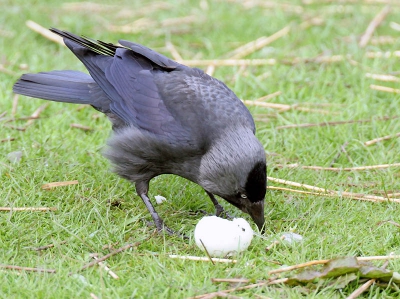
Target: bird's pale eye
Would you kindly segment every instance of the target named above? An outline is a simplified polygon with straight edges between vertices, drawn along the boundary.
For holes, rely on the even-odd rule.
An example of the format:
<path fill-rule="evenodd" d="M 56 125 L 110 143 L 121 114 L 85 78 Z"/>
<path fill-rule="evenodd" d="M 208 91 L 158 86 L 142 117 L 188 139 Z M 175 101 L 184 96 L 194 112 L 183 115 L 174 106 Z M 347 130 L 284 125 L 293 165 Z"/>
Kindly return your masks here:
<path fill-rule="evenodd" d="M 247 195 L 243 193 L 241 193 L 240 196 L 242 199 L 247 199 Z"/>

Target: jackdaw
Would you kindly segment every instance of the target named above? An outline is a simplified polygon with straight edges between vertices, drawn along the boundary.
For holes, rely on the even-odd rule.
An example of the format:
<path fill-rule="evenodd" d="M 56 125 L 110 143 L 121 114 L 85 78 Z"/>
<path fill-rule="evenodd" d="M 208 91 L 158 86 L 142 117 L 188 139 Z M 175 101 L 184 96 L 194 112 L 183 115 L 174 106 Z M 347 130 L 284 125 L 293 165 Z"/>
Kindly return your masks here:
<path fill-rule="evenodd" d="M 65 44 L 86 67 L 90 75 L 77 71 L 67 70 L 44 72 L 33 74 L 25 74 L 13 85 L 13 91 L 18 94 L 54 101 L 90 105 L 107 116 L 112 123 L 113 133 L 104 154 L 112 163 L 117 174 L 135 184 L 137 192 L 150 212 L 158 231 L 165 229 L 168 233 L 172 233 L 155 210 L 148 197 L 149 181 L 156 176 L 163 174 L 172 174 L 180 176 L 200 185 L 211 199 L 216 209 L 216 216 L 220 215 L 224 209 L 213 195 L 217 195 L 244 212 L 249 214 L 261 231 L 264 224 L 264 199 L 266 191 L 266 155 L 262 145 L 255 136 L 255 123 L 249 111 L 233 92 L 222 82 L 206 74 L 201 70 L 180 64 L 142 45 L 123 40 L 119 41 L 120 45 L 96 41 L 53 28 L 51 31 L 63 37 Z"/>

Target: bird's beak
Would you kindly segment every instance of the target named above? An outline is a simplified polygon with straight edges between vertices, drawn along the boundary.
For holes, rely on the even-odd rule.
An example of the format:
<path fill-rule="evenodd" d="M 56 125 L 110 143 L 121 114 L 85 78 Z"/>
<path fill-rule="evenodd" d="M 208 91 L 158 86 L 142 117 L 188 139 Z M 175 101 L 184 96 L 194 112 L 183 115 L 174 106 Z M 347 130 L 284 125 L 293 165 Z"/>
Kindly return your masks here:
<path fill-rule="evenodd" d="M 247 212 L 251 217 L 255 223 L 262 234 L 265 232 L 264 223 L 265 225 L 264 208 L 264 199 L 260 201 L 255 203 L 253 203 L 247 206 L 246 207 Z"/>

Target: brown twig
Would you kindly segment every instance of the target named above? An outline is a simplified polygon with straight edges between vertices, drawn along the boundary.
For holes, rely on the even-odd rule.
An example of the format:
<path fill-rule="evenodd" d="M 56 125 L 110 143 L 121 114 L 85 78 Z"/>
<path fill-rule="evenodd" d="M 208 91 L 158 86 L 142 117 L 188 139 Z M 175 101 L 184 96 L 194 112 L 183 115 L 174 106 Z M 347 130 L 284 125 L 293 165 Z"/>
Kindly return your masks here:
<path fill-rule="evenodd" d="M 215 283 L 225 282 L 230 283 L 248 283 L 252 280 L 249 279 L 239 278 L 211 278 L 211 281 Z"/>
<path fill-rule="evenodd" d="M 49 249 L 54 247 L 56 245 L 52 244 L 48 244 L 50 245 L 46 245 L 35 248 L 32 248 L 32 250 L 39 251 L 41 251 Z M 63 241 L 58 244 L 59 245 L 66 244 L 67 242 L 65 241 Z"/>
<path fill-rule="evenodd" d="M 46 28 L 45 28 L 33 21 L 29 20 L 27 21 L 26 22 L 26 26 L 30 28 L 32 30 L 40 34 L 46 38 L 61 45 L 65 45 L 62 37 L 52 32 Z"/>
<path fill-rule="evenodd" d="M 137 247 L 138 246 L 145 241 L 146 241 L 152 237 L 152 235 L 151 235 L 144 239 L 144 240 L 133 243 L 128 244 L 108 254 L 89 263 L 85 265 L 76 272 L 80 272 L 99 263 L 104 261 L 109 258 L 117 254 L 133 247 Z M 72 274 L 71 272 L 70 275 Z"/>
<path fill-rule="evenodd" d="M 48 273 L 52 273 L 52 274 L 56 273 L 56 270 L 51 269 L 47 269 L 35 268 L 18 266 L 10 265 L 4 265 L 0 264 L 0 268 L 8 269 L 13 270 L 24 271 L 31 272 Z"/>
<path fill-rule="evenodd" d="M 268 180 L 274 182 L 301 188 L 311 190 L 315 192 L 319 192 L 323 194 L 330 194 L 338 196 L 338 197 L 342 197 L 362 200 L 376 202 L 393 202 L 400 203 L 400 199 L 394 198 L 388 198 L 379 196 L 362 194 L 343 191 L 336 191 L 305 184 L 279 179 L 271 177 L 267 177 Z"/>
<path fill-rule="evenodd" d="M 4 121 L 6 114 L 7 116 L 7 111 L 2 111 L 4 112 L 0 113 L 0 121 Z"/>
<path fill-rule="evenodd" d="M 388 0 L 364 0 L 360 2 L 359 0 L 303 0 L 302 3 L 306 5 L 315 4 L 332 4 L 339 3 L 343 5 L 344 4 L 356 4 L 361 3 L 365 5 L 369 4 L 371 5 L 382 4 L 386 4 L 389 2 L 393 3 L 393 5 L 398 5 L 397 2 L 392 1 Z"/>
<path fill-rule="evenodd" d="M 277 8 L 281 9 L 286 12 L 301 14 L 303 13 L 304 9 L 303 7 L 299 5 L 295 5 L 287 3 L 282 3 L 279 1 L 251 0 L 242 0 L 238 1 L 231 1 L 233 2 L 237 2 L 242 4 L 244 8 L 249 9 L 255 7 L 259 7 L 271 9 L 275 9 Z"/>
<path fill-rule="evenodd" d="M 187 15 L 187 16 L 172 18 L 166 19 L 161 21 L 160 23 L 161 27 L 168 27 L 173 26 L 171 27 L 179 26 L 183 24 L 191 24 L 199 21 L 200 18 L 198 16 L 194 15 Z"/>
<path fill-rule="evenodd" d="M 221 298 L 232 299 L 243 299 L 243 297 L 235 296 L 236 295 L 227 294 L 222 292 L 218 292 L 217 294 L 209 296 L 203 297 L 203 299 Z"/>
<path fill-rule="evenodd" d="M 90 131 L 93 129 L 88 126 L 85 126 L 80 124 L 74 123 L 73 123 L 71 124 L 70 125 L 71 128 L 76 128 L 80 129 L 84 131 Z"/>
<path fill-rule="evenodd" d="M 270 244 L 270 245 L 265 248 L 266 251 L 269 251 L 274 247 L 282 242 L 286 237 L 287 236 L 283 235 L 280 238 L 280 240 L 276 240 Z"/>
<path fill-rule="evenodd" d="M 45 190 L 49 190 L 56 187 L 68 186 L 71 185 L 79 184 L 79 182 L 78 180 L 74 180 L 72 181 L 54 182 L 49 183 L 45 184 L 43 184 L 41 188 Z"/>
<path fill-rule="evenodd" d="M 166 47 L 170 52 L 173 58 L 173 59 L 178 60 L 178 61 L 183 60 L 182 56 L 181 56 L 172 42 L 168 41 L 166 43 Z"/>
<path fill-rule="evenodd" d="M 120 5 L 114 5 L 120 10 L 118 14 L 117 15 L 118 18 L 131 19 L 137 18 L 134 16 L 141 15 L 149 15 L 153 12 L 161 10 L 165 10 L 169 9 L 173 6 L 172 5 L 166 1 L 152 1 L 148 4 L 141 3 L 140 7 L 137 7 L 133 10 L 127 9 L 127 7 L 126 6 L 122 7 L 122 11 Z"/>
<path fill-rule="evenodd" d="M 342 121 L 335 121 L 329 122 L 315 123 L 295 124 L 280 126 L 279 126 L 274 129 L 281 130 L 279 129 L 298 128 L 321 127 L 324 126 L 333 126 L 346 124 L 359 123 L 366 123 L 374 121 L 381 121 L 395 119 L 400 117 L 398 116 L 387 116 L 383 117 L 374 119 L 354 120 Z"/>
<path fill-rule="evenodd" d="M 291 266 L 284 267 L 272 270 L 268 272 L 268 275 L 272 275 L 280 273 L 286 272 L 303 268 L 311 266 L 325 264 L 329 262 L 330 260 L 328 259 L 324 259 L 326 260 L 316 260 L 310 261 L 303 263 Z"/>
<path fill-rule="evenodd" d="M 393 135 L 389 135 L 382 137 L 376 138 L 372 140 L 364 142 L 364 145 L 369 146 L 377 143 L 382 141 L 389 140 L 395 138 L 400 137 L 400 133 L 397 133 Z"/>
<path fill-rule="evenodd" d="M 6 68 L 4 65 L 0 64 L 0 72 L 3 73 L 7 74 L 8 75 L 14 75 L 16 74 L 12 71 Z"/>
<path fill-rule="evenodd" d="M 112 9 L 118 10 L 120 8 L 116 5 L 111 5 L 101 4 L 90 2 L 73 2 L 71 3 L 63 3 L 62 5 L 62 9 L 64 10 L 76 12 L 77 11 L 81 12 L 83 11 L 87 11 L 92 13 L 97 12 L 95 13 L 108 12 Z"/>
<path fill-rule="evenodd" d="M 12 122 L 20 120 L 30 120 L 34 119 L 32 120 L 38 119 L 41 117 L 39 116 L 22 116 L 24 117 L 13 118 L 15 117 L 4 120 L 6 124 L 7 123 Z"/>
<path fill-rule="evenodd" d="M 85 104 L 81 104 L 77 106 L 76 106 L 75 110 L 77 111 L 81 111 L 86 108 L 91 107 L 89 105 Z"/>
<path fill-rule="evenodd" d="M 334 112 L 327 110 L 322 109 L 318 109 L 303 107 L 299 106 L 296 104 L 295 104 L 291 106 L 291 109 L 306 112 L 318 113 L 330 115 L 339 114 L 339 113 Z"/>
<path fill-rule="evenodd" d="M 393 44 L 397 42 L 397 39 L 391 36 L 378 36 L 376 37 L 371 37 L 370 43 L 373 45 L 380 45 Z"/>
<path fill-rule="evenodd" d="M 7 111 L 2 111 L 4 112 L 0 113 L 0 121 L 3 121 L 4 117 L 7 115 Z"/>
<path fill-rule="evenodd" d="M 7 124 L 5 124 L 2 126 L 15 130 L 24 132 L 22 131 L 26 131 L 26 127 L 19 127 Z"/>
<path fill-rule="evenodd" d="M 194 23 L 199 21 L 199 17 L 192 15 L 182 17 L 165 19 L 166 20 L 158 21 L 148 18 L 140 18 L 135 21 L 131 23 L 120 26 L 114 25 L 109 25 L 107 29 L 113 32 L 133 33 L 137 33 L 150 28 L 159 28 L 172 27 L 181 26 L 181 25 Z"/>
<path fill-rule="evenodd" d="M 277 164 L 273 166 L 275 166 L 285 168 L 298 168 L 316 170 L 337 171 L 335 172 L 344 171 L 360 171 L 365 170 L 380 169 L 384 169 L 392 167 L 400 167 L 400 163 L 395 163 L 391 164 L 371 165 L 367 166 L 351 167 L 342 167 L 344 168 L 336 167 L 331 167 L 311 166 L 304 166 L 297 164 L 287 164 L 285 165 L 281 164 Z"/>
<path fill-rule="evenodd" d="M 103 263 L 102 262 L 98 262 L 99 266 L 105 270 L 111 277 L 115 279 L 119 279 L 118 275 L 116 274 L 108 267 Z M 98 261 L 98 258 L 96 254 L 92 254 L 91 256 L 94 260 Z"/>
<path fill-rule="evenodd" d="M 270 71 L 268 71 L 256 77 L 257 79 L 261 81 L 268 78 L 272 75 Z"/>
<path fill-rule="evenodd" d="M 354 299 L 361 295 L 364 292 L 373 284 L 375 283 L 377 279 L 375 278 L 369 280 L 353 292 L 345 299 Z M 388 266 L 389 262 L 390 261 L 386 261 L 382 266 L 381 268 L 384 269 Z"/>
<path fill-rule="evenodd" d="M 34 120 L 38 118 L 39 118 L 40 114 L 48 107 L 49 103 L 47 103 L 42 105 L 34 111 L 30 117 L 31 117 L 28 121 L 27 120 L 26 127 L 32 124 L 33 124 Z"/>
<path fill-rule="evenodd" d="M 292 107 L 291 105 L 274 103 L 270 103 L 258 100 L 243 100 L 243 102 L 245 105 L 252 106 L 257 106 L 261 107 L 277 109 L 286 111 L 291 109 Z"/>
<path fill-rule="evenodd" d="M 306 191 L 288 188 L 272 186 L 267 186 L 267 189 L 273 190 L 284 191 L 292 192 L 302 194 L 314 195 L 319 196 L 332 197 L 336 197 L 339 195 L 334 194 L 322 193 Z M 358 197 L 356 193 L 354 196 L 351 196 L 352 199 L 363 200 L 365 200 L 363 197 Z M 367 200 L 367 201 L 371 201 L 369 200 Z"/>
<path fill-rule="evenodd" d="M 205 245 L 201 239 L 199 239 L 205 251 L 207 256 L 212 263 L 214 266 L 215 264 L 215 263 L 212 258 L 207 249 Z"/>
<path fill-rule="evenodd" d="M 386 5 L 373 19 L 368 26 L 365 32 L 361 38 L 359 44 L 359 46 L 363 48 L 367 45 L 375 30 L 383 21 L 386 17 L 390 11 L 390 5 Z"/>
<path fill-rule="evenodd" d="M 312 26 L 319 26 L 324 24 L 324 19 L 320 17 L 313 17 L 299 24 L 299 27 L 303 30 L 307 29 Z"/>
<path fill-rule="evenodd" d="M 153 20 L 146 18 L 140 18 L 131 23 L 120 26 L 114 25 L 110 25 L 107 27 L 109 31 L 113 32 L 132 33 L 138 33 L 149 28 L 153 28 L 157 26 L 157 22 Z"/>
<path fill-rule="evenodd" d="M 266 46 L 276 40 L 288 34 L 291 28 L 291 26 L 287 26 L 282 29 L 278 31 L 270 36 L 266 37 L 266 36 L 261 37 L 254 41 L 248 43 L 238 48 L 226 55 L 228 57 L 231 59 L 239 59 L 249 55 L 250 54 Z"/>
<path fill-rule="evenodd" d="M 400 78 L 397 77 L 392 75 L 388 75 L 376 74 L 366 73 L 366 77 L 369 78 L 376 80 L 388 82 L 400 82 Z"/>
<path fill-rule="evenodd" d="M 16 111 L 17 113 L 18 105 L 19 96 L 18 94 L 14 94 L 13 99 L 12 109 L 11 116 L 14 117 L 15 117 Z"/>
<path fill-rule="evenodd" d="M 118 245 L 119 243 L 120 242 L 115 242 L 115 243 L 103 245 L 102 248 L 103 250 L 108 249 L 110 251 L 114 250 L 114 246 Z"/>
<path fill-rule="evenodd" d="M 308 58 L 296 57 L 294 59 L 290 60 L 282 61 L 284 62 L 292 65 L 302 63 L 329 63 L 342 62 L 342 61 L 350 59 L 352 57 L 349 55 L 320 55 L 312 58 Z"/>
<path fill-rule="evenodd" d="M 207 66 L 211 65 L 218 66 L 256 66 L 273 65 L 277 63 L 278 62 L 274 59 L 217 59 L 213 60 L 184 60 L 178 61 L 179 63 L 184 64 L 188 66 Z"/>
<path fill-rule="evenodd" d="M 288 281 L 288 278 L 284 278 L 280 279 L 276 279 L 276 280 L 262 282 L 245 286 L 241 287 L 234 288 L 223 290 L 219 290 L 221 291 L 205 294 L 199 295 L 192 297 L 189 298 L 193 299 L 202 299 L 208 296 L 212 295 L 217 294 L 220 292 L 225 293 L 229 293 L 237 291 L 245 290 L 259 287 L 264 286 L 278 284 L 284 283 Z"/>
<path fill-rule="evenodd" d="M 0 207 L 0 211 L 9 211 L 13 212 L 20 211 L 55 211 L 58 209 L 55 207 Z"/>
<path fill-rule="evenodd" d="M 8 137 L 10 138 L 1 139 L 0 141 L 1 143 L 4 142 L 14 141 L 16 138 L 12 137 Z"/>
<path fill-rule="evenodd" d="M 268 272 L 268 275 L 272 275 L 280 273 L 286 272 L 303 268 L 315 265 L 319 265 L 329 263 L 327 262 L 331 261 L 330 259 L 327 259 L 323 260 L 315 260 L 295 265 L 286 267 L 284 267 L 272 270 Z M 400 255 L 390 255 L 386 256 L 372 256 L 360 257 L 356 257 L 358 261 L 366 261 L 385 260 L 396 259 L 400 259 Z"/>
<path fill-rule="evenodd" d="M 169 255 L 170 258 L 177 259 L 189 260 L 198 261 L 209 261 L 211 260 L 207 257 L 188 256 L 173 255 Z M 229 263 L 237 263 L 237 260 L 226 259 L 218 258 L 212 258 L 210 259 L 214 262 Z"/>
<path fill-rule="evenodd" d="M 391 255 L 383 256 L 374 256 L 358 257 L 356 258 L 360 261 L 368 261 L 385 260 L 396 259 L 400 259 L 400 255 L 395 255 L 389 254 Z"/>
<path fill-rule="evenodd" d="M 394 221 L 390 220 L 385 220 L 387 221 L 381 221 L 377 223 L 377 226 L 379 226 L 385 223 L 388 223 L 400 228 L 400 224 Z"/>
<path fill-rule="evenodd" d="M 376 282 L 376 278 L 374 278 L 369 280 L 358 288 L 347 297 L 345 298 L 348 299 L 354 299 L 358 297 L 364 292 L 373 284 Z"/>
<path fill-rule="evenodd" d="M 396 57 L 400 57 L 400 51 L 396 51 L 392 52 L 389 51 L 385 52 L 367 52 L 366 55 L 367 58 L 387 58 Z"/>
<path fill-rule="evenodd" d="M 400 94 L 400 89 L 397 89 L 385 86 L 375 85 L 372 84 L 371 83 L 370 88 L 374 90 L 386 92 L 391 93 Z"/>
<path fill-rule="evenodd" d="M 273 93 L 269 94 L 257 99 L 256 101 L 267 101 L 282 94 L 282 92 L 278 90 L 279 91 L 277 91 Z"/>
<path fill-rule="evenodd" d="M 390 197 L 400 196 L 400 193 L 388 193 L 387 196 Z"/>
<path fill-rule="evenodd" d="M 87 11 L 91 13 L 95 12 L 97 13 L 108 12 L 108 13 L 112 10 L 117 11 L 112 15 L 116 15 L 119 18 L 123 18 L 136 19 L 137 16 L 146 14 L 147 15 L 156 10 L 167 9 L 171 8 L 171 4 L 164 2 L 154 2 L 147 5 L 142 5 L 138 7 L 133 10 L 126 7 L 121 8 L 121 6 L 117 5 L 100 4 L 92 2 L 74 2 L 70 3 L 62 3 L 62 10 L 73 11 L 77 11 L 81 12 L 83 11 Z"/>
<path fill-rule="evenodd" d="M 337 196 L 334 194 L 330 194 L 314 192 L 301 190 L 288 188 L 282 187 L 280 187 L 268 185 L 267 188 L 267 189 L 272 190 L 285 191 L 292 192 L 296 193 L 313 195 L 322 196 Z"/>
<path fill-rule="evenodd" d="M 313 112 L 327 114 L 336 114 L 331 111 L 320 109 L 315 109 L 306 107 L 302 107 L 297 104 L 292 105 L 275 103 L 265 102 L 265 100 L 272 98 L 281 94 L 281 93 L 282 92 L 278 91 L 276 92 L 271 94 L 263 97 L 256 100 L 242 100 L 242 102 L 246 105 L 251 106 L 255 106 L 268 108 L 277 109 L 281 112 L 285 112 L 293 109 L 294 110 L 302 111 L 307 112 Z"/>
<path fill-rule="evenodd" d="M 203 297 L 203 299 L 210 299 L 219 298 L 236 299 L 242 299 L 242 297 L 240 297 L 232 295 L 217 291 L 216 293 L 210 294 L 206 296 Z"/>

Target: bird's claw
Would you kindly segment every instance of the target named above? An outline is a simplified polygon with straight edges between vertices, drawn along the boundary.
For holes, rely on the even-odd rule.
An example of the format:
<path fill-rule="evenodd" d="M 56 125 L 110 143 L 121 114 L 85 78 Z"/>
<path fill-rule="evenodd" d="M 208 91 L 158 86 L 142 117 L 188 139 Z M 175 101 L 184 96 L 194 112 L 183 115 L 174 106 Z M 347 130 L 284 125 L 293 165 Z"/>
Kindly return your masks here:
<path fill-rule="evenodd" d="M 180 237 L 184 239 L 189 239 L 189 237 L 184 234 L 175 231 L 170 228 L 164 224 L 165 223 L 161 220 L 162 221 L 152 222 L 148 222 L 148 225 L 155 225 L 157 229 L 157 232 L 161 234 L 164 233 L 165 233 L 171 236 L 176 236 Z"/>
<path fill-rule="evenodd" d="M 200 209 L 196 211 L 199 213 L 201 213 L 205 215 L 206 216 L 216 216 L 221 218 L 231 220 L 235 218 L 230 215 L 230 214 L 225 211 L 221 205 L 217 205 L 219 206 L 216 206 L 216 210 L 215 214 L 212 213 L 208 213 L 207 211 Z"/>
<path fill-rule="evenodd" d="M 222 212 L 217 215 L 217 216 L 225 219 L 232 220 L 235 218 L 229 214 L 229 213 L 224 210 Z"/>

